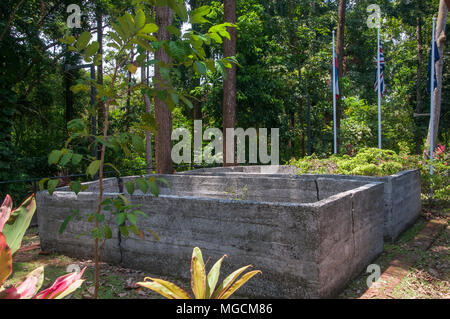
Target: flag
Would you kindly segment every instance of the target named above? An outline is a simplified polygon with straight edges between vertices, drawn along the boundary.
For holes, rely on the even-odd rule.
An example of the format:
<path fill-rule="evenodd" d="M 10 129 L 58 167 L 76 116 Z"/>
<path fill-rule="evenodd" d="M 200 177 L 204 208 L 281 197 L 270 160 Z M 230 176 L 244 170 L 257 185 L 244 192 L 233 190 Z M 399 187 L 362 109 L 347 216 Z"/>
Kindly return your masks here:
<path fill-rule="evenodd" d="M 429 59 L 428 66 L 427 85 L 427 92 L 430 92 L 430 82 L 431 72 L 432 54 L 432 50 L 430 47 Z M 437 62 L 440 58 L 440 57 L 436 41 L 434 42 L 435 50 L 435 62 Z M 433 91 L 437 86 L 437 80 L 436 73 L 436 69 L 434 69 L 434 80 Z"/>
<path fill-rule="evenodd" d="M 340 94 L 339 91 L 338 67 L 338 60 L 335 52 L 333 52 L 334 63 L 335 65 L 335 71 L 334 69 L 335 75 L 334 84 L 332 83 L 332 87 L 331 88 L 333 92 L 333 84 L 334 86 L 335 84 L 335 89 L 336 99 L 339 99 Z M 333 71 L 332 73 L 332 78 L 333 76 Z M 333 82 L 333 80 L 331 81 Z"/>
<path fill-rule="evenodd" d="M 385 63 L 383 50 L 380 42 L 379 44 L 380 58 L 380 66 L 381 90 L 381 95 L 383 96 L 386 90 L 384 80 L 384 73 Z M 376 63 L 377 65 L 375 69 L 375 77 L 374 90 L 378 92 L 378 55 L 377 53 L 376 59 Z"/>

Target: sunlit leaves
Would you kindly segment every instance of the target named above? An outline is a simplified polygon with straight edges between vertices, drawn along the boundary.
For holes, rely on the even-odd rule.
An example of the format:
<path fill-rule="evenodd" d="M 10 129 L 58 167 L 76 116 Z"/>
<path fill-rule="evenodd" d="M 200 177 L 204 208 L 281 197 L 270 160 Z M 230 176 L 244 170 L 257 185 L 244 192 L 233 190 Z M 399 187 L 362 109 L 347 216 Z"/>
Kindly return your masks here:
<path fill-rule="evenodd" d="M 147 182 L 144 178 L 140 178 L 136 180 L 136 183 L 139 189 L 144 193 L 146 193 L 149 187 L 148 183 Z"/>
<path fill-rule="evenodd" d="M 48 159 L 48 163 L 49 165 L 56 164 L 59 160 L 63 153 L 61 150 L 54 150 L 49 154 Z"/>
<path fill-rule="evenodd" d="M 76 194 L 77 194 L 82 190 L 82 186 L 80 182 L 76 181 L 71 181 L 69 185 L 70 185 L 70 189 Z"/>
<path fill-rule="evenodd" d="M 78 165 L 81 161 L 83 157 L 81 154 L 73 154 L 72 159 L 72 164 L 74 165 Z"/>
<path fill-rule="evenodd" d="M 129 194 L 133 194 L 135 190 L 135 185 L 133 181 L 129 181 L 125 183 L 125 185 L 126 189 Z"/>
<path fill-rule="evenodd" d="M 84 31 L 78 38 L 76 44 L 76 48 L 80 51 L 82 51 L 88 44 L 91 38 L 91 34 L 87 31 Z"/>
<path fill-rule="evenodd" d="M 202 75 L 206 75 L 206 71 L 207 69 L 205 63 L 204 63 L 200 61 L 195 61 L 194 66 L 194 70 L 195 68 L 196 72 Z"/>
<path fill-rule="evenodd" d="M 154 134 L 156 134 L 157 130 L 157 123 L 153 115 L 149 113 L 144 113 L 141 118 L 140 125 L 143 129 L 151 132 Z"/>
<path fill-rule="evenodd" d="M 211 10 L 209 6 L 202 6 L 190 12 L 190 20 L 189 20 L 191 24 L 200 24 L 210 22 L 203 16 L 205 16 L 210 13 Z"/>
<path fill-rule="evenodd" d="M 47 188 L 50 195 L 52 195 L 55 189 L 59 183 L 59 180 L 57 179 L 52 179 L 48 181 Z"/>
<path fill-rule="evenodd" d="M 128 64 L 127 67 L 128 71 L 133 74 L 135 74 L 138 68 L 136 64 Z"/>
<path fill-rule="evenodd" d="M 228 298 L 254 276 L 262 272 L 258 270 L 250 271 L 244 274 L 243 273 L 252 266 L 248 265 L 235 271 L 225 278 L 221 285 L 216 290 L 216 286 L 220 275 L 220 270 L 222 262 L 226 255 L 217 261 L 211 269 L 206 277 L 206 270 L 201 251 L 198 247 L 195 247 L 192 254 L 191 263 L 191 288 L 196 299 L 226 299 Z M 146 277 L 143 282 L 138 282 L 136 285 L 150 289 L 169 299 L 192 299 L 192 297 L 179 287 L 170 282 L 155 278 Z M 147 281 L 148 278 L 152 281 Z M 239 278 L 242 273 L 243 276 Z"/>
<path fill-rule="evenodd" d="M 135 18 L 135 29 L 139 30 L 144 27 L 146 20 L 145 14 L 141 9 L 137 11 Z"/>
<path fill-rule="evenodd" d="M 85 51 L 85 55 L 89 56 L 93 56 L 99 49 L 99 43 L 95 41 L 88 45 Z"/>
<path fill-rule="evenodd" d="M 73 151 L 69 150 L 65 150 L 65 152 L 63 156 L 62 156 L 60 161 L 59 162 L 60 165 L 62 166 L 66 166 L 70 161 L 73 155 Z"/>
<path fill-rule="evenodd" d="M 101 161 L 99 160 L 95 160 L 90 163 L 86 171 L 86 174 L 89 175 L 93 178 L 97 173 L 100 167 Z"/>
<path fill-rule="evenodd" d="M 132 144 L 135 150 L 140 153 L 145 153 L 145 147 L 144 140 L 139 136 L 133 134 L 132 137 Z"/>
<path fill-rule="evenodd" d="M 157 32 L 159 28 L 158 27 L 156 24 L 150 23 L 148 24 L 146 24 L 143 28 L 139 30 L 139 33 L 152 33 Z"/>

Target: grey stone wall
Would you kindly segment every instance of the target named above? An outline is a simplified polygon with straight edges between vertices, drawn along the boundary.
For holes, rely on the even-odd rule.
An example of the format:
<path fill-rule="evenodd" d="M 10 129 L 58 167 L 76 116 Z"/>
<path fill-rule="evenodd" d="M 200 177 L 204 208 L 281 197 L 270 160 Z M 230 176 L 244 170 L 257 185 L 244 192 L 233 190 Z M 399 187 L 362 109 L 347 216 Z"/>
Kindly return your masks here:
<path fill-rule="evenodd" d="M 411 170 L 403 171 L 393 175 L 382 177 L 347 175 L 305 174 L 297 175 L 298 169 L 293 166 L 279 166 L 276 173 L 264 174 L 264 166 L 239 166 L 235 167 L 221 167 L 195 170 L 184 173 L 189 175 L 230 176 L 245 175 L 250 177 L 265 176 L 281 177 L 284 176 L 296 176 L 302 179 L 307 179 L 318 180 L 321 186 L 323 198 L 335 194 L 335 189 L 346 190 L 359 184 L 357 183 L 376 182 L 380 182 L 384 184 L 384 236 L 386 241 L 393 241 L 397 239 L 399 235 L 415 222 L 420 215 L 421 211 L 421 183 L 419 170 Z M 334 179 L 335 183 L 328 180 L 320 182 L 320 178 Z M 352 179 L 352 183 L 347 181 Z"/>
<path fill-rule="evenodd" d="M 97 194 L 90 192 L 82 192 L 77 195 L 71 192 L 59 191 L 55 191 L 51 197 L 47 192 L 38 192 L 36 196 L 38 211 L 37 210 L 40 242 L 42 251 L 53 251 L 76 257 L 91 258 L 94 250 L 94 243 L 90 232 L 95 225 L 87 220 L 87 218 L 79 219 L 73 219 L 62 234 L 59 233 L 60 225 L 77 210 L 82 215 L 96 212 L 97 204 Z M 104 261 L 114 263 L 120 263 L 119 237 L 117 228 L 114 222 L 110 222 L 109 224 L 113 232 L 113 238 L 106 242 L 104 250 Z M 118 194 L 105 193 L 105 199 Z"/>
<path fill-rule="evenodd" d="M 138 226 L 145 231 L 150 229 L 159 236 L 159 240 L 147 233 L 144 240 L 134 235 L 126 238 L 120 235 L 117 229 L 113 228 L 114 237 L 107 242 L 104 251 L 105 261 L 145 270 L 151 273 L 189 278 L 190 259 L 194 245 L 201 248 L 205 258 L 211 258 L 210 265 L 224 254 L 230 256 L 224 260 L 222 275 L 248 264 L 252 264 L 264 273 L 250 281 L 239 293 L 249 297 L 278 298 L 317 298 L 334 296 L 378 254 L 382 252 L 383 238 L 383 184 L 347 179 L 343 181 L 325 177 L 316 178 L 281 175 L 277 177 L 265 176 L 198 176 L 186 174 L 162 176 L 170 182 L 172 189 L 162 188 L 162 194 L 158 197 L 136 193 L 128 196 L 132 204 L 142 204 L 141 208 L 150 218 L 139 218 Z M 42 249 L 60 252 L 72 256 L 91 257 L 93 252 L 93 241 L 89 234 L 79 238 L 79 234 L 92 228 L 92 224 L 85 220 L 73 220 L 62 235 L 57 232 L 61 224 L 76 208 L 82 212 L 95 212 L 97 202 L 95 182 L 92 186 L 93 192 L 80 192 L 78 196 L 60 188 L 51 196 L 46 192 L 39 193 L 37 199 L 39 210 L 39 227 Z M 137 177 L 127 177 L 118 182 L 111 179 L 109 183 L 111 192 L 104 197 L 118 195 L 120 184 Z M 229 191 L 230 187 L 238 190 L 247 186 L 247 197 L 243 198 Z"/>

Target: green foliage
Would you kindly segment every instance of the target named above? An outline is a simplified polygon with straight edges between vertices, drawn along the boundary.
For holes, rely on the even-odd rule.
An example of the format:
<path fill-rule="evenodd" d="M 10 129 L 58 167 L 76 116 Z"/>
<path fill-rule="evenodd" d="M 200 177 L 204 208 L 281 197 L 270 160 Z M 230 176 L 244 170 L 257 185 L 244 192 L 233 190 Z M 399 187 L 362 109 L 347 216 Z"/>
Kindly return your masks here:
<path fill-rule="evenodd" d="M 262 272 L 258 270 L 247 272 L 238 279 L 239 276 L 252 266 L 250 265 L 241 268 L 235 271 L 223 280 L 222 284 L 216 289 L 216 287 L 220 274 L 220 270 L 222 262 L 226 255 L 219 259 L 213 266 L 207 275 L 201 251 L 198 247 L 195 247 L 191 259 L 191 288 L 195 299 L 227 299 L 236 291 L 255 275 Z M 156 278 L 146 277 L 143 282 L 139 282 L 135 285 L 150 289 L 169 299 L 193 299 L 185 290 L 170 282 Z M 147 281 L 148 278 L 152 281 Z"/>
<path fill-rule="evenodd" d="M 435 158 L 433 162 L 434 173 L 433 177 L 430 177 L 430 161 L 425 159 L 419 155 L 411 155 L 404 151 L 399 153 L 389 150 L 380 150 L 377 148 L 363 148 L 358 153 L 353 156 L 346 155 L 340 156 L 334 156 L 327 158 L 320 159 L 315 155 L 309 156 L 296 160 L 291 160 L 290 164 L 299 168 L 298 174 L 335 174 L 354 175 L 377 176 L 385 176 L 395 174 L 403 170 L 415 169 L 419 169 L 421 174 L 422 188 L 422 193 L 427 197 L 433 189 L 434 198 L 441 200 L 448 200 L 450 193 L 450 169 L 448 165 L 449 157 L 449 152 L 445 150 L 445 146 L 439 145 L 435 152 Z"/>
<path fill-rule="evenodd" d="M 12 202 L 11 197 L 7 196 L 0 210 L 0 232 L 2 232 L 6 239 L 12 255 L 15 254 L 20 247 L 24 235 L 29 226 L 34 213 L 36 209 L 36 200 L 35 200 L 34 194 L 27 199 L 16 209 L 12 210 Z"/>

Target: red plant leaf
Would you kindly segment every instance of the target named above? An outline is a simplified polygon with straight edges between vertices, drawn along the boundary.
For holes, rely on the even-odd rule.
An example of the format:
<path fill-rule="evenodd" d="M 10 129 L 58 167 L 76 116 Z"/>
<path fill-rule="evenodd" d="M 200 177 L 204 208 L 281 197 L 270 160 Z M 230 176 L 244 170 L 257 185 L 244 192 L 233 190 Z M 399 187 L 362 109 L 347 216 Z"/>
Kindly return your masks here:
<path fill-rule="evenodd" d="M 56 279 L 52 286 L 42 291 L 35 296 L 34 299 L 55 299 L 62 296 L 66 290 L 70 289 L 72 285 L 79 281 L 83 274 L 86 268 L 85 266 L 80 273 L 75 273 L 77 272 L 67 274 Z"/>
<path fill-rule="evenodd" d="M 6 242 L 6 238 L 0 231 L 0 287 L 7 278 L 9 277 L 12 272 L 12 258 L 11 251 L 9 247 Z"/>
<path fill-rule="evenodd" d="M 12 209 L 12 205 L 13 205 L 11 196 L 7 194 L 1 206 L 0 207 L 0 232 L 2 231 L 4 226 L 8 220 L 10 216 Z"/>
<path fill-rule="evenodd" d="M 29 299 L 33 297 L 41 286 L 43 282 L 44 276 L 44 267 L 39 267 L 33 271 L 28 274 L 24 279 L 13 287 L 8 289 L 6 289 L 0 292 L 0 299 Z"/>

